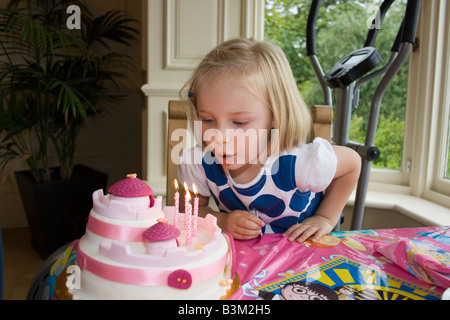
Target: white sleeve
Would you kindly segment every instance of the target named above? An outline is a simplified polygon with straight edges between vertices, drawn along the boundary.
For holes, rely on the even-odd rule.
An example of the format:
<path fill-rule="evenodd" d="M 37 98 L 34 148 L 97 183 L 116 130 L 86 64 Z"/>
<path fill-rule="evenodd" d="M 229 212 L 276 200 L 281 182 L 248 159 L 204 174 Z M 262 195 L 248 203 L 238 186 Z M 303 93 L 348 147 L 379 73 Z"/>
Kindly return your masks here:
<path fill-rule="evenodd" d="M 313 192 L 319 192 L 324 190 L 330 184 L 334 177 L 337 166 L 337 158 L 331 145 L 329 142 L 321 138 L 316 138 L 312 143 L 303 145 L 299 147 L 295 166 L 296 182 L 298 189 L 303 192 L 309 190 Z"/>
<path fill-rule="evenodd" d="M 185 181 L 192 192 L 192 184 L 194 183 L 200 195 L 208 197 L 211 195 L 207 182 L 206 174 L 202 165 L 202 151 L 201 147 L 191 147 L 183 149 L 178 168 L 178 178 L 182 187 Z"/>

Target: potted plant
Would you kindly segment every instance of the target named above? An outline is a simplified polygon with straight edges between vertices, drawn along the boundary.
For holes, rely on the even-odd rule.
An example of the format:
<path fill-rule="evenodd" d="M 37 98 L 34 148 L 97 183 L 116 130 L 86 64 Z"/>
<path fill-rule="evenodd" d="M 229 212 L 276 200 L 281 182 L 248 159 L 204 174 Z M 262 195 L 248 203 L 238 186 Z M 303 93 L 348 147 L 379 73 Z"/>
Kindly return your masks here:
<path fill-rule="evenodd" d="M 94 18 L 84 2 L 79 0 L 11 0 L 7 7 L 0 9 L 0 170 L 5 171 L 9 163 L 18 159 L 25 162 L 29 170 L 22 172 L 15 172 L 33 239 L 33 244 L 44 257 L 67 241 L 83 234 L 87 216 L 92 205 L 91 192 L 106 187 L 107 176 L 95 170 L 73 163 L 77 137 L 86 119 L 99 114 L 112 101 L 120 98 L 112 88 L 119 85 L 128 56 L 114 52 L 109 46 L 113 43 L 131 44 L 139 31 L 129 25 L 136 22 L 119 11 L 111 11 Z M 69 29 L 67 21 L 70 15 L 66 11 L 71 4 L 80 9 L 80 28 Z M 60 165 L 52 167 L 49 160 L 51 156 L 56 157 Z M 88 186 L 93 176 L 98 176 L 100 181 Z M 44 192 L 50 188 L 50 197 L 46 200 Z M 75 188 L 64 186 L 74 180 Z M 27 203 L 32 199 L 36 200 L 36 204 Z M 57 200 L 62 200 L 62 204 L 56 204 Z M 39 208 L 39 203 L 45 207 Z"/>

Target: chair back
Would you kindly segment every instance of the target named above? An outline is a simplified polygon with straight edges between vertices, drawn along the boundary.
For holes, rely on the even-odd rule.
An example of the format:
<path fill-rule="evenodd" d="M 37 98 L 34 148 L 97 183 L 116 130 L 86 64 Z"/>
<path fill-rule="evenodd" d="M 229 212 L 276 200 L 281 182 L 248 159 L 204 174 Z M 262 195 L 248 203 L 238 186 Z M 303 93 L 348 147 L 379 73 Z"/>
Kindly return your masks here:
<path fill-rule="evenodd" d="M 188 129 L 187 110 L 188 107 L 186 102 L 179 100 L 170 100 L 168 108 L 169 112 L 168 117 L 168 131 L 167 164 L 166 192 L 166 206 L 174 206 L 174 198 L 169 195 L 175 195 L 175 188 L 174 181 L 177 177 L 178 165 L 172 159 L 172 152 L 175 146 L 179 144 L 179 141 L 173 140 L 172 135 L 176 129 Z M 181 184 L 178 188 L 182 188 Z M 184 139 L 184 144 L 186 141 Z"/>

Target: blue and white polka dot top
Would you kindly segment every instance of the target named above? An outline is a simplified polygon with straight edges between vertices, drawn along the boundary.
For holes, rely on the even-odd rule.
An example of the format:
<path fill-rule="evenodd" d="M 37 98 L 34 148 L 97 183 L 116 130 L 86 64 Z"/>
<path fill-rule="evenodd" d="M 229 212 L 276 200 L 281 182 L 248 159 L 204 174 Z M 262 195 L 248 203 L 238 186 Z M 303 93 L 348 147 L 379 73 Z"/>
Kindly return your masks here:
<path fill-rule="evenodd" d="M 269 157 L 257 176 L 250 183 L 239 184 L 234 181 L 227 170 L 221 166 L 210 152 L 203 152 L 201 147 L 187 148 L 183 150 L 178 169 L 178 176 L 181 183 L 185 182 L 189 185 L 195 184 L 200 194 L 207 197 L 212 196 L 221 212 L 229 212 L 236 210 L 254 211 L 265 222 L 264 233 L 279 233 L 284 231 L 292 225 L 314 215 L 323 197 L 323 191 L 333 179 L 337 164 L 337 158 L 330 144 L 325 139 L 317 138 L 312 143 L 301 145 L 288 152 L 281 153 L 275 157 Z"/>

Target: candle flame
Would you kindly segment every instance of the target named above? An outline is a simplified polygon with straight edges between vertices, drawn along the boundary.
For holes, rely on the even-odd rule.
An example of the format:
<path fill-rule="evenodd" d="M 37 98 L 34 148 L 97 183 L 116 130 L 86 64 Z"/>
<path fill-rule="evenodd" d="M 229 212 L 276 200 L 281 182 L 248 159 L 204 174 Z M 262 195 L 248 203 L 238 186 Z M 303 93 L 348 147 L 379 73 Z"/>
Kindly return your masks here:
<path fill-rule="evenodd" d="M 191 198 L 189 190 L 186 190 L 186 196 L 189 201 L 191 200 Z"/>
<path fill-rule="evenodd" d="M 174 185 L 176 190 L 178 190 L 178 184 L 177 179 L 174 179 Z"/>
<path fill-rule="evenodd" d="M 188 187 L 186 182 L 184 182 L 184 187 L 185 191 L 188 191 Z"/>
<path fill-rule="evenodd" d="M 194 183 L 193 186 L 193 190 L 195 195 L 197 195 L 198 191 L 197 193 L 197 189 Z"/>

